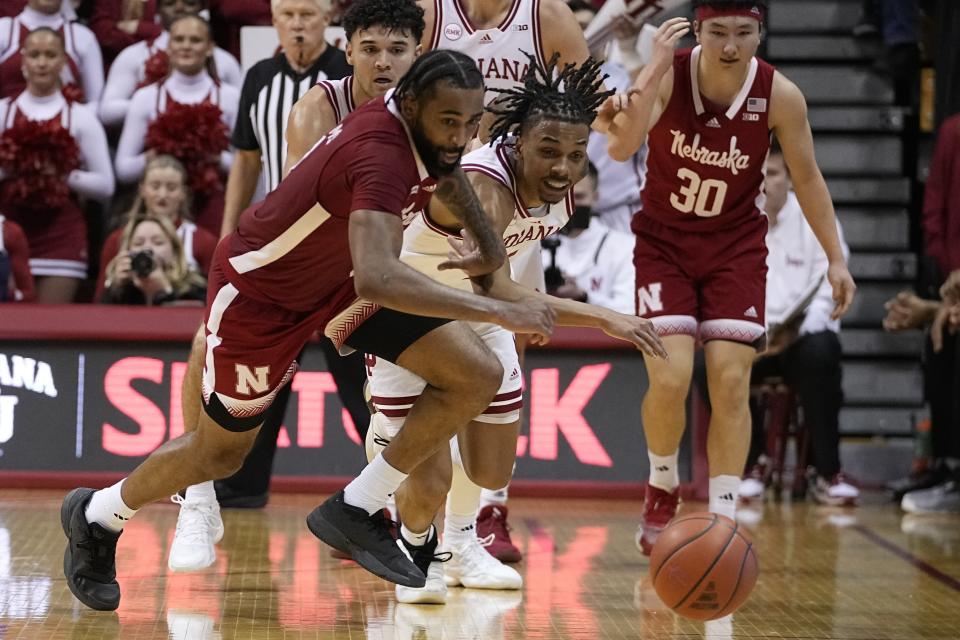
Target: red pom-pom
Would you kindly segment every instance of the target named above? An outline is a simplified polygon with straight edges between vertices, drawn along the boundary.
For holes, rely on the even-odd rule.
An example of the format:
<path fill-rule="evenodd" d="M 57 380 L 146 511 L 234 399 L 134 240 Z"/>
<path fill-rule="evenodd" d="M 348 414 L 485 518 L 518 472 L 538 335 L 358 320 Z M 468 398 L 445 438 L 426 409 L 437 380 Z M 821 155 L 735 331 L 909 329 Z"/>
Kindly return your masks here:
<path fill-rule="evenodd" d="M 170 71 L 169 58 L 165 50 L 158 50 L 151 55 L 146 61 L 144 65 L 144 80 L 138 85 L 138 89 L 143 87 L 160 81 L 167 77 Z"/>
<path fill-rule="evenodd" d="M 222 112 L 217 105 L 206 101 L 193 105 L 171 102 L 163 112 L 149 125 L 145 140 L 145 147 L 159 154 L 169 154 L 183 162 L 188 173 L 191 177 L 191 188 L 198 197 L 210 195 L 222 187 L 219 172 L 219 154 L 229 146 L 229 131 L 222 119 Z"/>
<path fill-rule="evenodd" d="M 67 101 L 71 103 L 86 103 L 85 94 L 81 86 L 72 82 L 62 85 L 61 92 Z"/>
<path fill-rule="evenodd" d="M 34 121 L 19 117 L 0 137 L 0 166 L 8 176 L 0 185 L 0 199 L 14 207 L 33 210 L 51 210 L 61 207 L 71 195 L 65 178 L 80 165 L 80 153 L 76 142 L 57 117 L 46 121 Z"/>

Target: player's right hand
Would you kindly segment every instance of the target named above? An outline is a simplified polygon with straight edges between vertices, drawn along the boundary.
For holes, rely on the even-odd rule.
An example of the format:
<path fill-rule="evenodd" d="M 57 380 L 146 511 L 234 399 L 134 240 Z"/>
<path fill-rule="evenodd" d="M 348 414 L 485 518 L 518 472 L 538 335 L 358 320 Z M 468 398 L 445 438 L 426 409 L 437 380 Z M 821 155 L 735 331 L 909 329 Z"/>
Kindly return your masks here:
<path fill-rule="evenodd" d="M 652 52 L 650 63 L 661 75 L 669 70 L 673 65 L 676 47 L 680 39 L 690 32 L 690 22 L 684 17 L 675 17 L 664 22 L 658 29 L 653 39 Z"/>
<path fill-rule="evenodd" d="M 520 302 L 502 302 L 498 309 L 496 323 L 513 333 L 522 334 L 531 334 L 530 343 L 535 344 L 546 344 L 552 334 L 555 320 L 555 311 L 547 304 L 539 300 L 527 298 Z"/>

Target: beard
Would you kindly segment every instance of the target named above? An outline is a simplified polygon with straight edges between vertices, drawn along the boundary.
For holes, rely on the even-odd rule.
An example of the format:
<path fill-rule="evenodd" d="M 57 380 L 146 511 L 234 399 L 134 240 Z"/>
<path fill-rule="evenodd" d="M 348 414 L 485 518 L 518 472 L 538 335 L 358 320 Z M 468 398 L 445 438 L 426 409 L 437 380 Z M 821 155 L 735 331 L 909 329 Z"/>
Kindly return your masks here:
<path fill-rule="evenodd" d="M 418 153 L 430 174 L 435 177 L 448 175 L 457 169 L 459 163 L 465 147 L 440 147 L 433 144 L 423 133 L 423 127 L 418 119 L 417 123 L 411 128 L 411 134 Z M 457 154 L 457 159 L 453 164 L 440 158 L 440 152 Z"/>

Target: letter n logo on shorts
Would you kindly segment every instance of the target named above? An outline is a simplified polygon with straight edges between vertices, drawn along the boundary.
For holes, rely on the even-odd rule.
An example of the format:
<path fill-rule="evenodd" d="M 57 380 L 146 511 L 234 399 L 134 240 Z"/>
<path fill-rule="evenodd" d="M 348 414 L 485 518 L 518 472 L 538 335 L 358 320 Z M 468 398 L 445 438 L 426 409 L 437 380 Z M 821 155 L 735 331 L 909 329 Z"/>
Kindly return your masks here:
<path fill-rule="evenodd" d="M 261 394 L 266 393 L 269 388 L 268 376 L 271 367 L 267 366 L 256 367 L 254 371 L 246 365 L 240 364 L 236 364 L 235 369 L 237 376 L 236 390 L 238 394 L 246 395 Z"/>
<path fill-rule="evenodd" d="M 655 312 L 659 312 L 663 310 L 663 305 L 661 299 L 661 292 L 662 284 L 658 282 L 644 286 L 638 287 L 637 293 L 638 295 L 638 315 L 642 316 L 648 313 Z"/>

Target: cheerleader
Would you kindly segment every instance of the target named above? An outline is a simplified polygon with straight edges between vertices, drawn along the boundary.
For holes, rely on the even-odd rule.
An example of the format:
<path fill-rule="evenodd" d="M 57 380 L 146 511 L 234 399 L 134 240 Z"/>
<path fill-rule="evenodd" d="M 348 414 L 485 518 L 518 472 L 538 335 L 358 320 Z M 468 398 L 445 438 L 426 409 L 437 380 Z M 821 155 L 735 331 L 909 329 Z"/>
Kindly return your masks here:
<path fill-rule="evenodd" d="M 67 21 L 61 10 L 61 0 L 29 0 L 26 7 L 20 14 L 12 18 L 0 18 L 0 98 L 13 97 L 21 93 L 25 87 L 25 80 L 21 69 L 24 40 L 27 34 L 41 27 L 47 27 L 59 33 L 64 43 L 66 62 L 61 72 L 61 80 L 64 93 L 74 100 L 95 105 L 99 103 L 104 85 L 103 61 L 99 45 L 93 33 L 85 26 Z"/>
<path fill-rule="evenodd" d="M 100 299 L 105 285 L 107 264 L 117 255 L 122 241 L 123 227 L 129 220 L 150 217 L 167 219 L 173 225 L 182 244 L 185 258 L 190 268 L 205 276 L 208 272 L 218 240 L 212 233 L 198 227 L 192 222 L 191 197 L 186 170 L 181 162 L 169 155 L 159 155 L 148 161 L 144 175 L 140 182 L 136 199 L 131 209 L 124 217 L 119 228 L 110 234 L 104 242 L 100 260 L 101 272 L 98 278 L 95 299 Z"/>
<path fill-rule="evenodd" d="M 168 29 L 174 20 L 185 15 L 197 15 L 202 8 L 200 0 L 181 0 L 177 2 L 162 0 L 157 4 L 157 13 L 165 30 L 156 37 L 126 47 L 111 65 L 100 107 L 100 119 L 107 127 L 122 124 L 132 96 L 137 89 L 162 79 L 169 74 L 169 60 L 167 52 L 169 37 Z M 214 49 L 213 56 L 218 76 L 222 83 L 240 89 L 243 79 L 243 75 L 238 62 L 230 53 L 218 47 Z"/>
<path fill-rule="evenodd" d="M 87 227 L 77 196 L 104 202 L 113 194 L 114 184 L 104 129 L 91 108 L 69 101 L 60 90 L 60 75 L 67 59 L 62 34 L 42 26 L 23 39 L 22 74 L 26 81 L 26 90 L 14 98 L 0 99 L 0 210 L 25 230 L 31 253 L 30 266 L 36 281 L 37 301 L 48 303 L 72 302 L 81 281 L 87 276 Z"/>
<path fill-rule="evenodd" d="M 212 64 L 213 42 L 208 24 L 196 15 L 175 19 L 171 25 L 168 50 L 171 72 L 167 78 L 142 88 L 135 92 L 126 115 L 115 159 L 117 177 L 122 182 L 135 182 L 142 176 L 150 153 L 170 153 L 184 163 L 191 178 L 191 187 L 196 199 L 197 225 L 218 234 L 223 208 L 223 178 L 232 163 L 232 154 L 229 150 L 229 134 L 235 122 L 240 93 L 234 87 L 220 84 Z"/>

